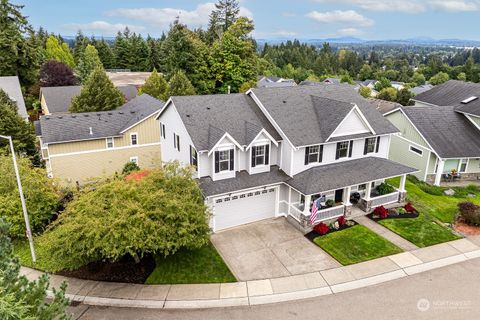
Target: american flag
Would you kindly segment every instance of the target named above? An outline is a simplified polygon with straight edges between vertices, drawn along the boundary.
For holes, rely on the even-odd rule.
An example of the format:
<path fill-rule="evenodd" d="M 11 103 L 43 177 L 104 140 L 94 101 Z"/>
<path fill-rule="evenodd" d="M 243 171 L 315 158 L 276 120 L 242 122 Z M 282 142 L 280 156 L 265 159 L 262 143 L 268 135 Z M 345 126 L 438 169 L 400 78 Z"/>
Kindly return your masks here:
<path fill-rule="evenodd" d="M 314 201 L 312 205 L 310 219 L 310 223 L 312 226 L 315 222 L 317 218 L 318 209 L 317 204 L 318 199 Z"/>

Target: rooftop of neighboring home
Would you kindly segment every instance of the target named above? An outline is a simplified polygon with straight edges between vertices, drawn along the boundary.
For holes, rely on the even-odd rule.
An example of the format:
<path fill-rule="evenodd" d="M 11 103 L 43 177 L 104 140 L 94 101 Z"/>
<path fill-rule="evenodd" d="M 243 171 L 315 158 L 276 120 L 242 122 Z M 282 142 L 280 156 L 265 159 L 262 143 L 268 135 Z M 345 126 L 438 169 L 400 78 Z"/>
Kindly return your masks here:
<path fill-rule="evenodd" d="M 17 76 L 7 76 L 3 77 L 0 77 L 0 89 L 6 92 L 10 99 L 17 104 L 17 112 L 22 118 L 27 119 L 28 115 L 25 104 L 20 84 L 19 80 Z"/>
<path fill-rule="evenodd" d="M 417 95 L 418 95 L 429 90 L 433 88 L 434 86 L 430 84 L 423 84 L 425 85 L 420 85 L 410 89 L 409 91 L 414 94 Z"/>
<path fill-rule="evenodd" d="M 294 86 L 298 85 L 296 83 L 293 79 L 285 79 L 280 77 L 272 76 L 258 76 L 257 79 L 257 87 L 279 87 Z"/>
<path fill-rule="evenodd" d="M 107 71 L 107 75 L 114 84 L 117 87 L 131 85 L 137 87 L 143 86 L 146 80 L 150 76 L 151 72 L 141 72 L 121 71 L 117 71 L 111 70 Z"/>
<path fill-rule="evenodd" d="M 327 79 L 323 80 L 323 83 L 336 84 L 340 84 L 341 82 L 342 81 L 338 78 L 325 78 Z"/>
<path fill-rule="evenodd" d="M 50 114 L 66 113 L 70 112 L 68 110 L 71 104 L 73 97 L 79 94 L 81 90 L 82 86 L 61 86 L 57 87 L 41 87 L 40 92 L 41 97 L 43 96 L 44 100 Z M 137 90 L 135 86 L 131 85 L 124 86 L 120 86 L 116 87 L 124 94 L 126 100 L 129 101 L 137 96 Z"/>
<path fill-rule="evenodd" d="M 387 113 L 402 106 L 402 105 L 396 102 L 393 102 L 380 99 L 372 98 L 367 98 L 371 105 L 372 106 L 378 111 L 383 114 Z"/>
<path fill-rule="evenodd" d="M 109 137 L 121 136 L 122 133 L 140 121 L 154 114 L 160 110 L 164 103 L 146 94 L 142 94 L 115 110 L 99 112 L 77 113 L 58 115 L 49 115 L 40 117 L 40 120 L 35 122 L 37 136 L 41 137 L 43 143 L 49 144 L 76 141 L 99 139 Z"/>

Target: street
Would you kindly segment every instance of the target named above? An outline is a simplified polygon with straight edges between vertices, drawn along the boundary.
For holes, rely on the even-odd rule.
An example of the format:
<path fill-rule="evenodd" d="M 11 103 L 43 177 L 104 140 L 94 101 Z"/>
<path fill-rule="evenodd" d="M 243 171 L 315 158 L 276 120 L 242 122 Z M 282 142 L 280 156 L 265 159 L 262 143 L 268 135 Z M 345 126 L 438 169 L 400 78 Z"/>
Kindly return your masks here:
<path fill-rule="evenodd" d="M 312 299 L 275 304 L 250 307 L 224 308 L 195 310 L 166 310 L 96 307 L 81 305 L 69 308 L 74 315 L 73 319 L 89 320 L 94 319 L 167 319 L 171 320 L 184 319 L 227 319 L 231 320 L 242 319 L 300 319 L 304 320 L 313 319 L 426 319 L 476 319 L 480 317 L 480 259 L 475 259 L 374 286 Z"/>

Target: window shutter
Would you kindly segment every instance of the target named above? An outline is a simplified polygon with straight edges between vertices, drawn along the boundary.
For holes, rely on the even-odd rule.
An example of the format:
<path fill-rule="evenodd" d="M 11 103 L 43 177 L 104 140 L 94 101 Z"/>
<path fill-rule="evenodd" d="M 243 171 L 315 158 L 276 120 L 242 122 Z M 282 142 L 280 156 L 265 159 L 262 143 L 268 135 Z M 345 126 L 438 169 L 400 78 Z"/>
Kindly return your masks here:
<path fill-rule="evenodd" d="M 251 151 L 251 167 L 255 167 L 256 165 L 255 157 L 256 147 L 254 146 L 252 146 Z"/>
<path fill-rule="evenodd" d="M 337 143 L 336 150 L 336 158 L 334 159 L 338 160 L 340 157 L 340 152 L 339 154 L 340 147 L 340 143 Z"/>
<path fill-rule="evenodd" d="M 217 151 L 215 151 L 215 173 L 218 173 L 219 171 L 219 152 Z"/>
<path fill-rule="evenodd" d="M 268 165 L 269 163 L 269 147 L 271 147 L 267 144 L 265 147 L 265 165 Z"/>
<path fill-rule="evenodd" d="M 374 152 L 378 153 L 379 152 L 380 142 L 380 137 L 377 137 L 376 146 L 376 151 Z"/>
<path fill-rule="evenodd" d="M 177 146 L 177 142 L 176 135 L 174 132 L 173 137 L 174 143 L 174 147 L 176 150 Z"/>
<path fill-rule="evenodd" d="M 181 136 L 177 135 L 177 146 L 179 152 L 180 150 L 180 137 Z"/>
<path fill-rule="evenodd" d="M 353 140 L 350 140 L 349 147 L 349 157 L 352 157 L 353 145 Z"/>
<path fill-rule="evenodd" d="M 364 154 L 365 156 L 368 152 L 367 153 L 368 149 L 368 139 L 369 138 L 365 139 L 364 150 Z"/>
<path fill-rule="evenodd" d="M 193 165 L 193 159 L 192 154 L 193 156 L 192 146 L 190 146 L 190 165 Z"/>
<path fill-rule="evenodd" d="M 234 170 L 234 153 L 235 149 L 231 149 L 230 152 L 230 170 Z"/>
<path fill-rule="evenodd" d="M 309 147 L 306 147 L 305 150 L 305 160 L 304 164 L 307 165 L 309 164 Z"/>
<path fill-rule="evenodd" d="M 319 162 L 322 162 L 323 160 L 323 147 L 325 146 L 321 145 L 320 144 L 319 153 L 320 151 L 319 158 Z"/>

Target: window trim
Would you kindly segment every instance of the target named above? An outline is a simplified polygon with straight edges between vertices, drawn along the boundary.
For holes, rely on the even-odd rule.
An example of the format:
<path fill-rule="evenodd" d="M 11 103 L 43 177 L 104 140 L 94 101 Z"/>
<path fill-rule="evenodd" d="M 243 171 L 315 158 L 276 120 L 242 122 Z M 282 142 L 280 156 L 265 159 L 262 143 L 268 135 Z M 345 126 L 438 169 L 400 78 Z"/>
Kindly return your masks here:
<path fill-rule="evenodd" d="M 218 160 L 218 169 L 219 169 L 218 173 L 223 173 L 228 172 L 233 170 L 230 167 L 230 150 L 232 149 L 227 149 L 225 150 L 218 150 L 219 153 L 218 154 L 219 159 Z M 221 164 L 227 162 L 227 169 L 223 170 L 222 171 Z M 227 158 L 222 160 L 221 157 L 222 153 L 227 154 Z"/>
<path fill-rule="evenodd" d="M 412 145 L 409 145 L 409 151 L 417 155 L 418 156 L 423 157 L 423 150 Z M 421 152 L 414 151 L 414 149 L 419 151 Z"/>
<path fill-rule="evenodd" d="M 166 133 L 165 124 L 161 122 L 160 123 L 160 128 L 161 138 L 166 139 Z"/>
<path fill-rule="evenodd" d="M 133 156 L 131 157 L 130 158 L 130 162 L 133 162 L 137 164 L 137 166 L 139 165 L 139 161 L 138 156 Z"/>
<path fill-rule="evenodd" d="M 461 158 L 460 160 L 459 158 L 458 172 L 460 173 L 464 173 L 466 172 L 468 168 L 469 160 L 468 158 Z M 465 164 L 465 170 L 461 171 L 461 168 L 462 164 Z"/>
<path fill-rule="evenodd" d="M 195 166 L 193 167 L 198 168 L 198 153 L 194 147 L 190 145 L 190 165 Z"/>
<path fill-rule="evenodd" d="M 105 138 L 106 145 L 106 149 L 111 149 L 115 148 L 115 141 L 114 137 L 109 137 Z M 110 138 L 112 142 L 112 146 L 110 148 L 109 145 L 109 140 Z"/>
<path fill-rule="evenodd" d="M 130 145 L 132 146 L 139 145 L 138 137 L 138 133 L 136 132 L 132 132 L 134 133 L 130 133 Z M 135 145 L 133 142 L 133 137 L 135 137 Z"/>
<path fill-rule="evenodd" d="M 370 137 L 365 139 L 365 150 L 364 154 L 376 153 L 377 151 L 377 143 L 378 137 Z M 372 147 L 372 151 L 369 151 L 369 147 Z M 373 141 L 373 144 L 370 144 L 370 141 Z"/>
<path fill-rule="evenodd" d="M 350 148 L 351 142 L 347 140 L 348 141 L 341 141 L 337 143 L 336 148 L 336 159 L 339 160 L 337 159 L 349 158 L 350 152 Z M 339 150 L 339 146 L 343 144 L 346 144 L 347 148 L 346 146 L 345 152 L 345 156 L 340 156 Z M 343 151 L 343 148 L 342 149 Z"/>
<path fill-rule="evenodd" d="M 179 134 L 178 136 L 175 132 L 173 133 L 174 137 L 174 149 L 176 149 L 179 153 L 180 151 L 180 139 Z"/>

